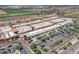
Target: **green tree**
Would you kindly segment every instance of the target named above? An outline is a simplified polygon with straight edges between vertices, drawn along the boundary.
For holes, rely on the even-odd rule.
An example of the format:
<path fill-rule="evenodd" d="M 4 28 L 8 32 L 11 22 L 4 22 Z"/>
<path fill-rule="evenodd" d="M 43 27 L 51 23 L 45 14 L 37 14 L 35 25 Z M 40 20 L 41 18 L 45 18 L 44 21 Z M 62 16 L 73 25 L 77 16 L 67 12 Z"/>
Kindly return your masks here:
<path fill-rule="evenodd" d="M 79 36 L 77 36 L 78 41 L 79 40 Z"/>
<path fill-rule="evenodd" d="M 57 41 L 53 44 L 58 45 L 61 43 L 58 41 Z"/>
<path fill-rule="evenodd" d="M 22 47 L 21 43 L 17 42 L 15 42 L 16 49 L 20 50 L 21 46 Z"/>
<path fill-rule="evenodd" d="M 27 41 L 30 43 L 33 41 L 32 38 L 27 38 Z"/>
<path fill-rule="evenodd" d="M 43 51 L 48 52 L 48 49 L 44 48 Z"/>
<path fill-rule="evenodd" d="M 68 48 L 65 46 L 67 45 L 63 46 L 63 48 L 64 50 Z"/>
<path fill-rule="evenodd" d="M 69 46 L 73 44 L 70 42 L 66 45 Z"/>

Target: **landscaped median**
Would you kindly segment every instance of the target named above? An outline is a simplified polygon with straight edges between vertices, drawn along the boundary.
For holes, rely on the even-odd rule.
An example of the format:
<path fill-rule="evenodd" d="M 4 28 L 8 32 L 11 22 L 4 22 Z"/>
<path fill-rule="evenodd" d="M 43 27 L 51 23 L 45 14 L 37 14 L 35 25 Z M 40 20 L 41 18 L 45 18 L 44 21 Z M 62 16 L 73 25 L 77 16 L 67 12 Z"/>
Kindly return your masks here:
<path fill-rule="evenodd" d="M 74 38 L 70 41 L 62 46 L 58 49 L 57 50 L 58 53 L 61 53 L 65 50 L 70 46 L 74 44 L 79 41 L 78 37 L 79 37 L 79 35 L 76 37 Z"/>

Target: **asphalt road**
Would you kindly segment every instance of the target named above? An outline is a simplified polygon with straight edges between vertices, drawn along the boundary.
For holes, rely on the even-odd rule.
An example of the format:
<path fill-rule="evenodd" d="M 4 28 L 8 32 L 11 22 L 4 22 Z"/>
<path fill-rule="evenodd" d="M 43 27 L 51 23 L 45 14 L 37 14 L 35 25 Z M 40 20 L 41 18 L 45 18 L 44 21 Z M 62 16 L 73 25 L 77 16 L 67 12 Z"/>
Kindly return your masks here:
<path fill-rule="evenodd" d="M 71 40 L 77 36 L 75 35 L 79 35 L 79 33 L 77 33 L 71 36 L 71 37 L 67 39 L 62 43 L 55 47 L 53 48 L 55 49 L 51 49 L 48 53 L 51 53 L 52 50 L 56 50 L 65 44 Z"/>
<path fill-rule="evenodd" d="M 79 51 L 78 52 L 76 52 L 78 48 L 79 49 L 79 41 L 76 43 L 67 48 L 66 50 L 63 51 L 61 54 L 75 54 L 78 53 Z M 76 53 L 75 53 L 76 52 Z"/>

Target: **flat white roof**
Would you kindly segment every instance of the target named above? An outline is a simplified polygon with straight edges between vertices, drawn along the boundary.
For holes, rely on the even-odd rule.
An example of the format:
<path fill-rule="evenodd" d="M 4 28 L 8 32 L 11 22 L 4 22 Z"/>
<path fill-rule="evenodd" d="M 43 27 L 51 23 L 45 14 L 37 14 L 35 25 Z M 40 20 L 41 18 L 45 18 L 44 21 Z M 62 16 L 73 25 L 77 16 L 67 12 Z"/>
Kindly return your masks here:
<path fill-rule="evenodd" d="M 36 29 L 41 28 L 52 25 L 52 23 L 50 22 L 46 22 L 48 21 L 40 23 L 39 23 L 31 25 L 33 27 Z"/>
<path fill-rule="evenodd" d="M 55 16 L 51 17 L 43 19 L 44 20 L 51 20 L 52 19 L 53 20 L 57 18 L 58 18 L 58 16 Z"/>
<path fill-rule="evenodd" d="M 60 26 L 58 25 L 55 25 L 45 28 L 33 31 L 28 33 L 28 34 L 33 35 L 35 35 L 41 33 L 48 31 L 49 31 L 58 27 Z"/>
<path fill-rule="evenodd" d="M 64 21 L 65 20 L 61 18 L 59 19 L 51 20 L 51 22 L 56 23 Z"/>
<path fill-rule="evenodd" d="M 14 32 L 10 31 L 9 33 L 10 37 L 15 36 Z"/>
<path fill-rule="evenodd" d="M 24 26 L 16 28 L 19 32 L 19 33 L 26 32 L 31 30 L 33 29 L 28 26 Z"/>
<path fill-rule="evenodd" d="M 14 27 L 23 26 L 29 24 L 40 22 L 42 21 L 40 20 L 35 20 L 37 21 L 28 22 L 15 25 L 13 25 Z"/>
<path fill-rule="evenodd" d="M 3 32 L 10 31 L 11 29 L 11 27 L 7 26 L 3 27 L 0 27 L 0 31 Z"/>
<path fill-rule="evenodd" d="M 8 33 L 4 33 L 5 38 L 9 38 L 9 37 Z"/>
<path fill-rule="evenodd" d="M 29 32 L 28 33 L 28 34 L 33 36 L 34 35 L 44 33 L 44 32 L 49 31 L 56 28 L 64 25 L 73 21 L 65 21 L 67 22 L 62 22 L 58 24 L 56 24 L 52 26 L 41 29 Z"/>
<path fill-rule="evenodd" d="M 64 22 L 58 24 L 60 25 L 63 25 L 69 23 L 73 23 L 73 21 L 69 21 L 71 20 L 67 21 Z"/>

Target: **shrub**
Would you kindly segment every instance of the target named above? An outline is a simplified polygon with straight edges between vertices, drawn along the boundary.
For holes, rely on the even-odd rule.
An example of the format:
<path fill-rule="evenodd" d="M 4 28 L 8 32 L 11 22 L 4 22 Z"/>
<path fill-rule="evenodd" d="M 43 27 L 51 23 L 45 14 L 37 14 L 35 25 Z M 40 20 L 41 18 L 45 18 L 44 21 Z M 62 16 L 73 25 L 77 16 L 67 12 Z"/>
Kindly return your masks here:
<path fill-rule="evenodd" d="M 64 50 L 68 48 L 65 46 L 67 45 L 63 46 L 63 48 Z"/>

